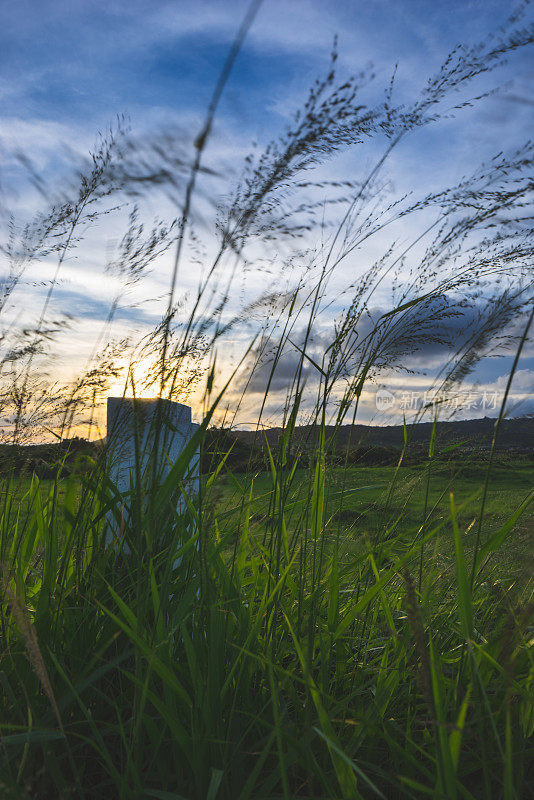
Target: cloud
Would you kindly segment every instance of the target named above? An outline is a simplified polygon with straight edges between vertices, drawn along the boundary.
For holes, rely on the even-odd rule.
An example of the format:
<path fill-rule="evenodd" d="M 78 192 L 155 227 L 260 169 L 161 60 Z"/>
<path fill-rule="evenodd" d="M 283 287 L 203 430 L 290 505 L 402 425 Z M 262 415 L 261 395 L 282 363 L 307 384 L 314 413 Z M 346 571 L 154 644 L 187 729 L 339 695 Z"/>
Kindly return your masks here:
<path fill-rule="evenodd" d="M 520 392 L 529 393 L 534 395 L 534 370 L 530 369 L 523 369 L 519 368 L 514 374 L 511 388 L 513 392 Z M 504 374 L 499 376 L 495 382 L 496 387 L 502 390 L 506 388 L 509 378 L 509 374 Z"/>
<path fill-rule="evenodd" d="M 247 4 L 122 0 L 88 3 L 47 0 L 36 9 L 34 1 L 6 5 L 0 40 L 6 69 L 0 83 L 5 115 L 0 120 L 0 140 L 8 153 L 21 148 L 47 176 L 57 176 L 70 161 L 65 144 L 78 154 L 89 151 L 97 128 L 105 128 L 117 112 L 131 112 L 135 134 L 181 123 L 187 147 L 200 128 L 208 100 Z M 477 41 L 509 13 L 507 2 L 456 3 L 453 8 L 416 0 L 405 4 L 384 0 L 366 5 L 342 1 L 326 4 L 320 0 L 272 1 L 263 4 L 237 61 L 222 101 L 205 163 L 232 168 L 237 175 L 251 139 L 258 138 L 260 147 L 277 134 L 303 99 L 314 77 L 325 73 L 334 35 L 340 33 L 338 66 L 340 78 L 372 61 L 378 78 L 363 92 L 366 102 L 377 102 L 398 60 L 395 102 L 413 98 L 458 40 Z M 501 149 L 503 141 L 512 148 L 531 132 L 532 108 L 528 101 L 532 72 L 526 56 L 521 52 L 501 74 L 483 77 L 477 86 L 481 91 L 512 77 L 508 100 L 495 97 L 429 129 L 421 130 L 399 147 L 387 164 L 394 195 L 408 190 L 423 193 L 454 181 L 481 159 Z M 76 359 L 83 347 L 90 349 L 117 286 L 101 276 L 108 248 L 122 236 L 117 219 L 104 219 L 79 249 L 78 262 L 67 264 L 66 283 L 57 289 L 57 305 L 77 315 L 84 332 L 68 356 Z M 348 259 L 331 285 L 332 306 L 309 351 L 319 363 L 332 338 L 332 317 L 341 309 L 345 287 L 388 247 L 383 236 Z M 251 248 L 251 263 L 274 254 L 274 274 L 247 271 L 233 283 L 229 312 L 241 309 L 266 287 L 280 287 L 284 243 L 266 253 L 261 242 Z M 327 163 L 318 174 L 326 179 L 359 180 L 371 170 L 384 144 L 379 140 Z M 413 339 L 404 366 L 436 371 L 447 352 L 428 327 Z M 165 294 L 173 261 L 167 258 L 154 264 L 154 273 L 132 292 L 132 304 Z M 35 197 L 27 191 L 17 161 L 11 158 L 4 162 L 2 177 L 20 192 L 9 208 L 23 215 L 36 209 Z M 301 359 L 297 349 L 289 347 L 282 355 L 270 385 L 274 408 L 285 392 Z M 117 323 L 122 333 L 129 325 L 145 332 L 157 317 L 155 302 L 119 312 Z M 461 328 L 477 321 L 475 306 L 433 331 L 454 340 Z M 259 397 L 264 392 L 272 364 L 267 354 L 253 373 L 247 392 Z M 179 293 L 194 290 L 202 267 L 185 259 L 179 277 Z M 173 216 L 177 210 L 160 194 L 142 208 L 145 222 L 152 213 Z M 40 307 L 44 287 L 24 285 L 26 316 Z M 39 265 L 27 279 L 45 283 L 56 265 Z M 405 219 L 392 233 L 400 241 L 410 241 L 415 230 Z M 375 321 L 387 309 L 386 286 L 370 313 Z M 363 317 L 354 333 L 360 340 L 369 335 L 373 322 Z M 318 372 L 306 361 L 302 371 L 311 389 Z M 195 208 L 211 225 L 210 206 L 207 202 Z M 210 203 L 225 187 L 209 185 Z M 311 200 L 323 200 L 323 190 L 310 190 Z M 207 227 L 207 251 L 212 252 L 214 239 Z M 393 350 L 403 343 L 385 342 Z"/>
<path fill-rule="evenodd" d="M 277 358 L 275 345 L 261 352 L 257 347 L 252 353 L 248 362 L 249 368 L 239 381 L 234 390 L 239 391 L 245 391 L 250 394 L 263 395 L 268 391 L 271 396 L 278 395 L 279 402 L 283 401 L 295 379 L 301 360 L 301 355 L 297 349 L 289 347 Z M 305 359 L 301 369 L 301 379 L 309 385 L 311 381 L 316 383 L 317 371 Z M 319 355 L 312 347 L 310 357 Z"/>
<path fill-rule="evenodd" d="M 92 320 L 95 324 L 107 320 L 110 310 L 110 300 L 103 300 L 93 296 L 89 293 L 73 289 L 58 287 L 54 295 L 54 305 L 61 309 L 66 309 L 76 319 Z M 155 325 L 159 316 L 139 306 L 119 305 L 114 314 L 114 320 L 125 322 L 132 327 L 143 326 L 149 327 Z"/>
<path fill-rule="evenodd" d="M 343 391 L 344 381 L 349 382 L 366 370 L 370 381 L 387 380 L 390 387 L 396 382 L 403 391 L 426 391 L 444 369 L 443 376 L 455 366 L 454 352 L 460 353 L 475 334 L 487 325 L 491 314 L 495 312 L 492 302 L 486 305 L 481 301 L 470 304 L 459 303 L 443 295 L 434 297 L 397 315 L 391 316 L 392 307 L 373 307 L 345 331 L 339 354 L 333 361 L 331 347 L 336 333 L 319 324 L 305 346 L 305 329 L 294 330 L 282 347 L 276 338 L 261 342 L 249 356 L 245 369 L 234 390 L 257 396 L 268 394 L 271 401 L 282 403 L 293 385 L 298 371 L 312 396 L 319 382 L 320 373 L 315 365 L 328 371 L 331 379 L 337 377 L 338 390 L 334 390 L 334 396 Z M 514 308 L 513 303 L 506 312 L 492 321 L 489 340 L 490 345 L 498 332 L 504 333 L 509 327 Z M 518 371 L 515 390 L 530 388 L 533 374 L 529 369 Z M 505 376 L 500 376 L 489 385 L 492 390 L 502 392 Z M 485 342 L 479 354 L 483 356 L 489 342 Z M 307 358 L 302 356 L 302 349 L 306 350 Z M 396 370 L 400 372 L 397 378 L 393 378 Z M 409 375 L 414 371 L 423 375 Z"/>

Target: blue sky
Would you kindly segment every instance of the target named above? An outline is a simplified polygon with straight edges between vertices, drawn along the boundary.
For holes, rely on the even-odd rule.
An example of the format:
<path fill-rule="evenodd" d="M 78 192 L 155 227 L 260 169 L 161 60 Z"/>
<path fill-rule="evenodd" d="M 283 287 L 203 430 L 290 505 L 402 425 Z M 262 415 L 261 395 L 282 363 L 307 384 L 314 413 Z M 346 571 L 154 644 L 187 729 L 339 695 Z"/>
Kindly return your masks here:
<path fill-rule="evenodd" d="M 118 2 L 23 2 L 2 4 L 3 25 L 0 35 L 5 112 L 102 125 L 116 112 L 160 106 L 179 111 L 185 106 L 203 110 L 230 42 L 248 5 L 243 2 Z M 330 50 L 334 34 L 340 37 L 340 61 L 354 69 L 372 61 L 379 70 L 390 71 L 397 61 L 408 82 L 423 67 L 423 79 L 457 42 L 480 40 L 510 13 L 510 3 L 494 1 L 434 3 L 407 1 L 375 0 L 371 2 L 296 2 L 265 2 L 259 11 L 230 83 L 226 104 L 252 105 L 262 116 L 274 93 L 284 89 L 290 81 L 306 86 Z M 244 89 L 253 94 L 244 104 L 239 97 Z M 526 84 L 529 75 L 520 76 L 515 65 L 515 77 Z"/>
<path fill-rule="evenodd" d="M 32 190 L 12 153 L 20 147 L 49 180 L 68 163 L 67 152 L 84 153 L 92 146 L 96 131 L 105 129 L 118 114 L 127 114 L 133 133 L 179 125 L 196 132 L 229 47 L 249 4 L 216 0 L 205 2 L 119 0 L 104 2 L 25 0 L 15 3 L 1 2 L 0 51 L 0 143 L 3 147 L 4 200 L 21 220 L 39 207 L 41 200 Z M 396 93 L 397 103 L 417 94 L 457 42 L 478 42 L 506 20 L 512 8 L 500 0 L 467 0 L 430 3 L 417 0 L 302 0 L 264 0 L 229 79 L 217 116 L 214 134 L 205 157 L 236 173 L 253 140 L 262 145 L 280 132 L 305 95 L 310 83 L 326 70 L 334 36 L 339 37 L 338 71 L 342 78 L 371 65 L 376 77 L 363 94 L 370 103 L 377 100 L 397 64 Z M 507 66 L 480 79 L 469 90 L 469 96 L 499 86 L 499 92 L 455 116 L 414 134 L 393 157 L 388 171 L 393 193 L 437 191 L 507 145 L 510 150 L 528 139 L 532 132 L 534 62 L 531 49 L 512 56 Z M 58 295 L 71 305 L 80 319 L 76 342 L 87 341 L 105 315 L 110 288 L 99 279 L 99 254 L 88 246 L 77 259 Z M 357 179 L 373 161 L 382 144 L 378 141 L 361 154 L 346 154 L 321 168 L 323 177 Z M 130 322 L 141 332 L 157 315 L 156 305 L 139 310 L 123 310 L 118 319 L 124 327 Z M 480 368 L 479 379 L 494 384 L 506 371 L 508 359 L 488 362 Z M 155 269 L 146 292 L 159 297 L 168 279 L 169 259 Z M 532 376 L 523 375 L 524 395 L 534 390 L 534 359 L 530 357 L 525 368 Z M 115 234 L 104 226 L 100 231 L 100 246 L 113 240 Z M 27 283 L 25 295 L 38 303 L 39 287 Z M 46 271 L 43 265 L 31 278 L 35 285 Z M 173 211 L 162 200 L 157 213 Z M 352 264 L 338 281 L 351 278 Z M 73 359 L 66 343 L 65 365 Z M 529 9 L 524 20 L 533 19 Z"/>

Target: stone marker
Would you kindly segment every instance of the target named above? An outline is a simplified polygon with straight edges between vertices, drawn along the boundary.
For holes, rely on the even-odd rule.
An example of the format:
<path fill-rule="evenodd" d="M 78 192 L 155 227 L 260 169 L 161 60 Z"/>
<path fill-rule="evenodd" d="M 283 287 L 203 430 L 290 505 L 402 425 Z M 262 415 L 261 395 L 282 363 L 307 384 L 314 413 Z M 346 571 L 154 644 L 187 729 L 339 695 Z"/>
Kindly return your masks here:
<path fill-rule="evenodd" d="M 109 397 L 107 401 L 107 431 L 108 473 L 111 480 L 121 493 L 128 493 L 136 478 L 136 427 L 138 440 L 140 471 L 148 490 L 152 482 L 154 465 L 152 459 L 157 440 L 156 473 L 156 483 L 160 484 L 175 463 L 186 444 L 199 426 L 191 421 L 191 408 L 185 405 L 163 399 L 139 399 L 116 397 Z M 198 494 L 200 453 L 198 449 L 190 462 L 185 483 L 185 487 L 190 496 Z M 110 520 L 110 532 L 108 542 L 112 539 L 117 527 L 114 520 Z M 185 510 L 185 504 L 182 497 L 178 504 L 179 510 Z M 158 422 L 160 426 L 159 438 L 155 435 Z"/>

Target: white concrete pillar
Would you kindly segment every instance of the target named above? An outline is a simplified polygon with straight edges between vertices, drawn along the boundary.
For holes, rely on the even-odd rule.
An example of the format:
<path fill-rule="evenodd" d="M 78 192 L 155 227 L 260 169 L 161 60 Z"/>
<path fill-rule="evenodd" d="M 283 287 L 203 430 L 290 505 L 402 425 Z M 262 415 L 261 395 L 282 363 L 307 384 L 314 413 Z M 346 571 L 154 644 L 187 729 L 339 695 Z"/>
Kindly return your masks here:
<path fill-rule="evenodd" d="M 152 484 L 155 456 L 156 485 L 160 484 L 169 472 L 198 426 L 191 422 L 191 409 L 187 405 L 160 399 L 139 399 L 116 397 L 109 397 L 107 401 L 107 431 L 108 473 L 111 480 L 120 492 L 126 494 L 136 483 L 136 435 L 138 444 L 140 474 L 145 487 L 148 492 Z M 188 471 L 184 476 L 185 487 L 191 497 L 198 494 L 200 453 L 198 449 L 190 462 Z M 116 526 L 112 521 L 109 539 L 113 538 Z M 177 503 L 179 510 L 184 510 L 185 506 L 183 499 Z M 158 453 L 154 453 L 157 444 Z"/>

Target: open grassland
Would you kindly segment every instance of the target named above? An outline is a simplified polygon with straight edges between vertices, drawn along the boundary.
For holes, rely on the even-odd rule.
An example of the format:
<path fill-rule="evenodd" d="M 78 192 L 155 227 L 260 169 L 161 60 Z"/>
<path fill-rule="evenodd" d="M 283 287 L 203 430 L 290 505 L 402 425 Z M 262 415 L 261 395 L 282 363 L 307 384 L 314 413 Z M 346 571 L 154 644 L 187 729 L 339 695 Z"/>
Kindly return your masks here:
<path fill-rule="evenodd" d="M 101 473 L 41 482 L 22 478 L 4 486 L 1 548 L 5 590 L 2 612 L 0 783 L 3 797 L 161 798 L 420 798 L 525 798 L 533 787 L 534 675 L 532 586 L 529 563 L 534 517 L 528 499 L 532 492 L 534 469 L 527 464 L 494 467 L 479 528 L 485 465 L 429 463 L 416 467 L 327 467 L 319 452 L 311 469 L 298 470 L 274 455 L 271 471 L 236 475 L 221 470 L 203 478 L 200 504 L 193 499 L 186 514 L 176 515 L 176 490 L 186 462 L 174 466 L 171 481 L 156 492 L 115 497 Z M 111 547 L 105 547 L 105 520 L 113 514 L 120 534 Z"/>
<path fill-rule="evenodd" d="M 369 542 L 400 537 L 404 545 L 413 542 L 432 526 L 437 526 L 449 517 L 451 491 L 459 508 L 457 516 L 459 524 L 470 531 L 465 537 L 464 548 L 471 556 L 475 539 L 474 522 L 478 517 L 487 464 L 481 462 L 467 463 L 424 465 L 397 468 L 389 466 L 333 467 L 329 469 L 325 494 L 325 522 L 323 530 L 328 551 L 336 546 L 337 557 L 361 552 Z M 272 520 L 276 515 L 276 500 L 270 473 L 260 472 L 252 478 L 244 479 L 240 475 L 222 476 L 214 487 L 213 492 L 222 529 L 236 524 L 245 498 L 250 497 L 250 529 L 263 540 L 272 526 Z M 534 465 L 527 462 L 516 466 L 511 463 L 495 467 L 491 471 L 484 515 L 485 531 L 490 535 L 498 530 L 522 503 L 534 485 Z M 534 507 L 530 506 L 518 521 L 499 556 L 498 577 L 523 571 L 533 543 L 534 529 Z M 297 469 L 288 492 L 285 513 L 288 530 L 302 535 L 306 520 L 305 508 L 312 478 L 303 470 Z M 436 534 L 433 545 L 436 558 L 454 561 L 454 546 L 449 525 L 444 525 Z"/>
<path fill-rule="evenodd" d="M 479 514 L 481 492 L 487 467 L 483 462 L 468 463 L 459 463 L 394 467 L 390 466 L 329 467 L 325 499 L 325 523 L 323 529 L 329 550 L 336 542 L 347 555 L 361 551 L 368 539 L 375 541 L 382 534 L 386 537 L 402 532 L 405 542 L 415 539 L 431 524 L 438 525 L 450 514 L 450 491 L 459 507 L 458 520 L 466 529 Z M 223 470 L 206 495 L 206 503 L 215 508 L 220 529 L 232 532 L 239 523 L 244 502 L 249 504 L 249 529 L 263 540 L 267 536 L 276 510 L 276 499 L 270 472 L 259 472 L 251 476 L 229 473 Z M 534 485 L 534 464 L 525 461 L 516 466 L 511 462 L 492 467 L 485 507 L 485 530 L 491 534 L 497 531 L 523 502 Z M 48 479 L 38 481 L 29 476 L 17 478 L 8 489 L 20 525 L 31 511 L 35 494 L 39 493 L 42 503 L 55 497 L 59 510 L 64 507 L 65 492 L 74 483 L 65 478 L 56 482 Z M 534 529 L 534 506 L 530 505 L 514 525 L 514 533 L 506 542 L 506 565 L 512 573 L 523 570 L 533 545 Z M 288 528 L 293 532 L 302 533 L 303 509 L 306 505 L 310 476 L 305 470 L 296 469 L 285 505 Z M 449 529 L 446 525 L 435 537 L 436 554 L 440 559 L 455 555 Z M 467 535 L 464 546 L 468 554 L 473 548 L 474 536 Z M 6 503 L 7 481 L 0 485 L 0 501 Z M 504 578 L 504 552 L 500 552 L 498 569 Z M 74 481 L 75 493 L 79 496 L 82 483 Z"/>

